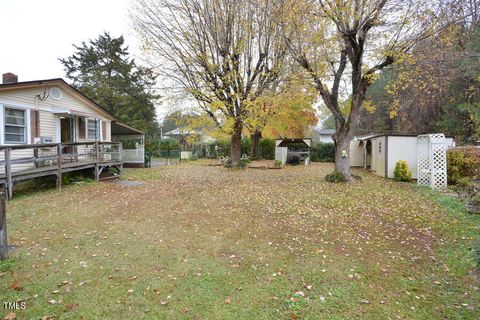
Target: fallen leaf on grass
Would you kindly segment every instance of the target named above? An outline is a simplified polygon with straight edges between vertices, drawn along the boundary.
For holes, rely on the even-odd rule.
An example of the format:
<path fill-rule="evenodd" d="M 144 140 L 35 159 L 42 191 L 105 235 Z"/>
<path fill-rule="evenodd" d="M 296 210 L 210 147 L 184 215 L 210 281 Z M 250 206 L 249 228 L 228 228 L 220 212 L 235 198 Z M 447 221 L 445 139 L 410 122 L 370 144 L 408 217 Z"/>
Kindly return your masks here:
<path fill-rule="evenodd" d="M 232 300 L 232 298 L 231 297 L 227 297 L 229 298 L 225 299 L 224 303 L 228 305 L 231 304 Z"/>
<path fill-rule="evenodd" d="M 68 304 L 66 305 L 68 306 L 66 306 L 68 310 L 72 310 L 78 307 L 78 304 L 72 303 Z"/>
<path fill-rule="evenodd" d="M 4 318 L 4 320 L 12 320 L 16 319 L 16 313 L 12 312 L 8 313 Z"/>

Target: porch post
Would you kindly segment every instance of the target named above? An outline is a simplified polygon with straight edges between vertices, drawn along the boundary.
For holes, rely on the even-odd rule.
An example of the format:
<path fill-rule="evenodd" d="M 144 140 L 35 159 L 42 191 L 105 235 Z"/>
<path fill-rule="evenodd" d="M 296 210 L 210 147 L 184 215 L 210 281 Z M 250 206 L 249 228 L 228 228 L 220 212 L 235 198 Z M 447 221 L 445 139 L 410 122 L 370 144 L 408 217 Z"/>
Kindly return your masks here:
<path fill-rule="evenodd" d="M 57 146 L 57 166 L 58 164 L 57 173 L 57 183 L 56 185 L 58 190 L 60 191 L 62 187 L 62 157 L 62 145 L 60 142 Z"/>

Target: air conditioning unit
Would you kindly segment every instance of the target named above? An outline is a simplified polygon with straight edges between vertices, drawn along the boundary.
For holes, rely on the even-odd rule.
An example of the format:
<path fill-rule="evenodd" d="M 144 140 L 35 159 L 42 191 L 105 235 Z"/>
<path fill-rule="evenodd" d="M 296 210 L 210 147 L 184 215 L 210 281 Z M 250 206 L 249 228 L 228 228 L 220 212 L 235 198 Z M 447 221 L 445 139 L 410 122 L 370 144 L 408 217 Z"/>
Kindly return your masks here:
<path fill-rule="evenodd" d="M 53 143 L 53 139 L 54 138 L 45 136 L 35 137 L 35 144 L 49 144 Z"/>

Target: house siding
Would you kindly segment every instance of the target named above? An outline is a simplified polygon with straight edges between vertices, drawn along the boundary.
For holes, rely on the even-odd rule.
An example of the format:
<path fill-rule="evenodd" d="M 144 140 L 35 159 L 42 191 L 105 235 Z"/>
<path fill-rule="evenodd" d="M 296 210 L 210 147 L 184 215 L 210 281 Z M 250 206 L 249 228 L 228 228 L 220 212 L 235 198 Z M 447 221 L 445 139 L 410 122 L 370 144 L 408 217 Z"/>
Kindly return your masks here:
<path fill-rule="evenodd" d="M 60 86 L 63 96 L 60 100 L 55 100 L 50 97 L 46 98 L 44 102 L 35 98 L 37 95 L 44 96 L 48 89 L 57 85 L 50 85 L 46 87 L 18 89 L 0 92 L 0 105 L 8 105 L 34 109 L 36 108 L 39 112 L 40 126 L 40 135 L 43 136 L 51 137 L 54 142 L 60 141 L 60 137 L 58 137 L 58 129 L 57 116 L 53 113 L 55 108 L 64 108 L 76 112 L 84 114 L 88 117 L 98 118 L 107 124 L 106 130 L 107 134 L 102 141 L 111 141 L 111 116 L 102 110 L 98 110 L 89 105 L 77 96 L 72 94 L 65 88 Z M 78 120 L 76 123 L 77 141 L 81 142 L 90 141 L 87 139 L 78 139 Z"/>
<path fill-rule="evenodd" d="M 55 108 L 60 108 L 83 114 L 87 117 L 101 119 L 101 121 L 106 123 L 106 134 L 102 141 L 111 141 L 111 115 L 91 105 L 83 98 L 72 93 L 65 86 L 55 84 L 45 86 L 30 88 L 19 88 L 6 91 L 0 91 L 0 111 L 2 115 L 0 119 L 0 136 L 4 135 L 3 114 L 4 107 L 8 106 L 26 109 L 28 114 L 28 126 L 27 143 L 32 143 L 32 125 L 30 121 L 34 109 L 38 110 L 39 124 L 39 132 L 40 136 L 51 137 L 53 142 L 60 142 L 60 137 L 59 118 L 54 112 Z M 48 97 L 42 101 L 36 97 L 45 95 L 51 87 L 59 87 L 62 92 L 62 99 L 56 100 Z M 15 159 L 33 157 L 33 149 L 13 150 L 10 158 Z M 25 170 L 33 167 L 33 162 L 31 163 L 12 166 L 12 171 Z M 44 150 L 40 150 L 40 155 L 54 154 L 54 150 L 50 148 Z M 78 139 L 78 121 L 76 121 L 76 140 L 80 142 L 91 141 L 87 139 Z M 0 160 L 4 160 L 4 152 L 0 150 Z M 0 172 L 4 172 L 4 166 L 0 166 Z"/>

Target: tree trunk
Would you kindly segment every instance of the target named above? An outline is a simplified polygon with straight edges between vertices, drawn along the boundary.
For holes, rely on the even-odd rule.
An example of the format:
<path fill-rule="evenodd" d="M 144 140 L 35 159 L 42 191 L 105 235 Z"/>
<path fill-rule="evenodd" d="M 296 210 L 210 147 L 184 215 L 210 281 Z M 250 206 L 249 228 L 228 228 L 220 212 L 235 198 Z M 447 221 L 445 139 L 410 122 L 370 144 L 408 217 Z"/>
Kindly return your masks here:
<path fill-rule="evenodd" d="M 239 164 L 241 157 L 241 141 L 243 125 L 239 120 L 235 121 L 233 132 L 231 136 L 230 157 L 232 166 L 236 166 Z"/>
<path fill-rule="evenodd" d="M 351 173 L 350 168 L 350 145 L 351 137 L 348 131 L 344 126 L 339 129 L 337 127 L 337 131 L 334 137 L 335 147 L 335 171 L 340 172 L 344 174 L 348 181 L 352 181 Z"/>
<path fill-rule="evenodd" d="M 250 136 L 251 138 L 251 158 L 254 159 L 259 159 L 260 156 L 259 143 L 261 136 L 261 132 L 257 131 L 256 131 Z"/>

